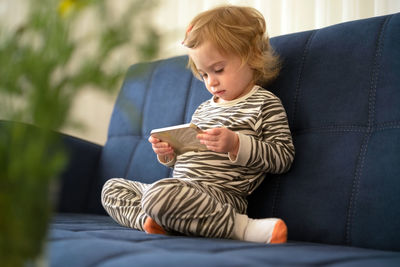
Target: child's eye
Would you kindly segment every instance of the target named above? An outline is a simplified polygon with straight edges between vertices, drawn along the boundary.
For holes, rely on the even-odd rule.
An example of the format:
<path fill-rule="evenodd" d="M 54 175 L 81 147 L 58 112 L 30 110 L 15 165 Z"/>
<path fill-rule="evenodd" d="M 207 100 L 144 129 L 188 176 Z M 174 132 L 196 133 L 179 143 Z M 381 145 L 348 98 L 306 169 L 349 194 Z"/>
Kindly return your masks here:
<path fill-rule="evenodd" d="M 200 75 L 202 79 L 207 78 L 207 74 L 205 73 L 200 73 Z"/>
<path fill-rule="evenodd" d="M 215 73 L 221 73 L 225 70 L 222 68 L 220 69 L 215 70 Z"/>

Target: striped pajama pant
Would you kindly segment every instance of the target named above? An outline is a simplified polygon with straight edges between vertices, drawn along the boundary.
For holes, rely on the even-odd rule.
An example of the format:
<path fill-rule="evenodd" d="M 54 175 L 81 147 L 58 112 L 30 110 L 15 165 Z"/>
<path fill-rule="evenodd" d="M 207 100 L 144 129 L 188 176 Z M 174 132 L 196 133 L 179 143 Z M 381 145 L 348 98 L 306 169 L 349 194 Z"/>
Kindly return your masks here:
<path fill-rule="evenodd" d="M 103 206 L 110 216 L 121 225 L 143 231 L 143 225 L 148 215 L 168 232 L 173 233 L 179 233 L 191 236 L 198 236 L 220 238 L 230 238 L 233 228 L 236 213 L 245 213 L 247 208 L 247 202 L 245 198 L 233 194 L 229 194 L 214 186 L 194 179 L 180 178 L 168 178 L 160 180 L 152 184 L 146 184 L 119 178 L 114 178 L 107 181 L 103 187 L 101 199 Z"/>

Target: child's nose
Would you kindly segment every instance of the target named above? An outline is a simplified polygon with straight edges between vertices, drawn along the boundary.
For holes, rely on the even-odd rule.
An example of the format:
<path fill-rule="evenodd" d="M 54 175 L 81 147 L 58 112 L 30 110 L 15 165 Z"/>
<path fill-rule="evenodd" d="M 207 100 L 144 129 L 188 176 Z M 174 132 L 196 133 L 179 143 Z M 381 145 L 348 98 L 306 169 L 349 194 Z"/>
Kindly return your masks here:
<path fill-rule="evenodd" d="M 207 82 L 209 87 L 216 86 L 218 83 L 218 81 L 214 76 L 210 75 L 209 76 L 207 80 Z"/>

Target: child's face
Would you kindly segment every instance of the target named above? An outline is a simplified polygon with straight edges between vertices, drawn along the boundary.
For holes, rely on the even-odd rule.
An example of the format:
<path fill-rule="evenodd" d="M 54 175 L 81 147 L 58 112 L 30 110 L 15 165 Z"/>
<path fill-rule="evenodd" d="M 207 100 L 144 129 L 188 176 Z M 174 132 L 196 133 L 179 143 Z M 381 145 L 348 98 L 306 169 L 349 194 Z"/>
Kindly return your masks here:
<path fill-rule="evenodd" d="M 246 64 L 242 65 L 241 57 L 234 55 L 222 55 L 210 42 L 206 42 L 196 48 L 189 50 L 189 54 L 201 76 L 209 92 L 215 96 L 216 101 L 220 103 L 228 101 L 234 100 L 250 92 L 254 85 L 253 76 L 253 70 Z"/>

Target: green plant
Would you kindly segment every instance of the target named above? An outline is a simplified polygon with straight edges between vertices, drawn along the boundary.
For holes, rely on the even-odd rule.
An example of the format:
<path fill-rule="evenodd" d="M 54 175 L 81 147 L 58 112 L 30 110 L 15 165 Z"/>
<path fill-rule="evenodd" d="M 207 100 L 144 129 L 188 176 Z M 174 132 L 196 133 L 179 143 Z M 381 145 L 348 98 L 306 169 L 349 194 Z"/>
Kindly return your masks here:
<path fill-rule="evenodd" d="M 40 2 L 26 0 L 30 10 L 24 23 L 15 29 L 0 29 L 0 115 L 13 123 L 0 121 L 0 259 L 2 266 L 22 266 L 28 261 L 32 261 L 40 254 L 46 233 L 51 207 L 49 192 L 50 185 L 60 174 L 68 159 L 58 136 L 52 132 L 74 122 L 69 115 L 72 102 L 77 93 L 89 86 L 101 90 L 111 91 L 117 88 L 129 62 L 119 64 L 112 61 L 113 55 L 123 47 L 130 47 L 137 56 L 137 60 L 148 60 L 155 56 L 158 50 L 159 36 L 152 26 L 144 20 L 154 6 L 155 1 L 130 0 L 122 15 L 114 16 L 110 7 L 112 1 L 96 0 L 66 0 L 62 1 L 44 0 Z M 74 36 L 74 29 L 85 14 L 94 14 L 95 22 L 94 31 L 87 35 L 79 37 Z M 91 48 L 86 51 L 88 42 Z M 25 122 L 35 126 L 26 126 Z"/>

